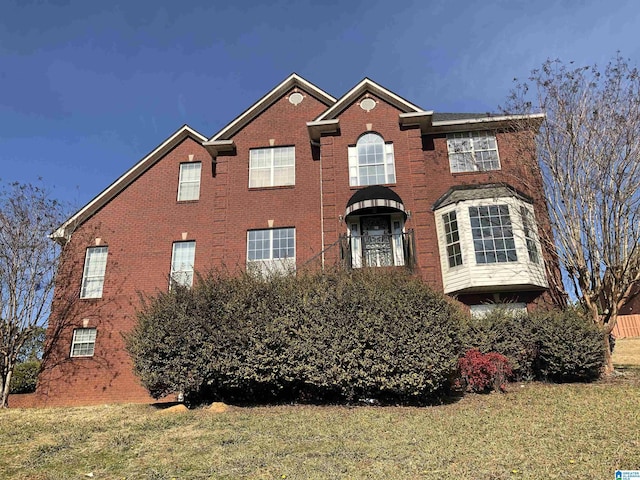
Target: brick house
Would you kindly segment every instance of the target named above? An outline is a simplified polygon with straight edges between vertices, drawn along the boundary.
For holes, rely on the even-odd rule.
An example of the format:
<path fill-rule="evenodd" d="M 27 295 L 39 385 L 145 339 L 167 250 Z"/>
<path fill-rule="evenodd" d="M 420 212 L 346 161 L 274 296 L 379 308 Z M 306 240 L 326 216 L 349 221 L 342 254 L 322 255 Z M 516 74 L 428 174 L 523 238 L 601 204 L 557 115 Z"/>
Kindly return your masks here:
<path fill-rule="evenodd" d="M 49 332 L 53 352 L 39 380 L 37 395 L 41 404 L 58 405 L 152 401 L 133 374 L 122 336 L 134 323 L 140 294 L 167 290 L 173 282 L 191 285 L 195 272 L 213 268 L 269 270 L 319 268 L 339 264 L 347 268 L 380 267 L 409 268 L 431 286 L 456 298 L 476 314 L 503 302 L 515 309 L 529 309 L 552 300 L 549 256 L 539 238 L 549 227 L 535 162 L 531 131 L 517 132 L 508 127 L 515 121 L 541 120 L 541 116 L 505 117 L 483 114 L 449 114 L 426 111 L 366 78 L 337 99 L 294 73 L 212 137 L 204 136 L 185 124 L 62 225 L 53 237 L 65 247 Z M 516 148 L 526 141 L 529 149 Z"/>

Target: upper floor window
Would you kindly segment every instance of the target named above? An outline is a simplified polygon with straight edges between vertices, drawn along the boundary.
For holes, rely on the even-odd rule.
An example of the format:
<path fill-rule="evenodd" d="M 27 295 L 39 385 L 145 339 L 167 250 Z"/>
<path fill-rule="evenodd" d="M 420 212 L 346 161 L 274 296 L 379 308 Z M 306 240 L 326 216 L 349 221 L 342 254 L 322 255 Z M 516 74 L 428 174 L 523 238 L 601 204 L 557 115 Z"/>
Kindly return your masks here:
<path fill-rule="evenodd" d="M 350 186 L 362 186 L 388 184 L 395 183 L 394 147 L 392 143 L 385 143 L 382 137 L 375 133 L 366 133 L 358 139 L 356 146 L 350 147 L 348 152 L 349 162 L 349 166 Z"/>
<path fill-rule="evenodd" d="M 254 149 L 250 150 L 249 169 L 249 188 L 284 186 L 295 185 L 295 147 L 290 146 L 288 147 L 278 147 Z"/>
<path fill-rule="evenodd" d="M 510 262 L 518 262 L 512 226 L 508 205 L 491 205 L 489 206 L 469 207 L 469 214 L 476 260 L 478 264 Z"/>
<path fill-rule="evenodd" d="M 105 245 L 100 247 L 91 247 L 87 249 L 86 254 L 84 268 L 80 298 L 102 298 L 104 279 L 106 268 L 108 249 Z"/>
<path fill-rule="evenodd" d="M 72 357 L 90 357 L 94 355 L 96 335 L 97 331 L 96 328 L 77 328 L 79 329 L 74 329 L 70 355 Z"/>
<path fill-rule="evenodd" d="M 496 139 L 495 135 L 489 132 L 466 132 L 452 133 L 447 135 L 447 143 L 450 165 L 450 169 L 451 173 L 497 170 L 501 169 L 498 153 Z"/>
<path fill-rule="evenodd" d="M 190 201 L 199 199 L 201 174 L 201 162 L 196 162 L 192 163 L 184 163 L 180 164 L 178 194 L 177 201 Z"/>
<path fill-rule="evenodd" d="M 286 272 L 295 268 L 295 228 L 282 228 L 278 229 L 254 230 L 248 232 L 247 243 L 247 259 L 248 267 L 255 268 L 265 274 L 277 272 Z"/>
<path fill-rule="evenodd" d="M 174 285 L 179 285 L 189 287 L 191 287 L 193 283 L 194 269 L 195 249 L 196 243 L 195 241 L 182 241 L 173 243 L 172 257 L 170 279 L 170 288 Z"/>
<path fill-rule="evenodd" d="M 463 264 L 462 257 L 456 212 L 452 211 L 445 214 L 442 217 L 444 224 L 444 228 L 446 239 L 446 247 L 449 267 L 452 268 Z"/>

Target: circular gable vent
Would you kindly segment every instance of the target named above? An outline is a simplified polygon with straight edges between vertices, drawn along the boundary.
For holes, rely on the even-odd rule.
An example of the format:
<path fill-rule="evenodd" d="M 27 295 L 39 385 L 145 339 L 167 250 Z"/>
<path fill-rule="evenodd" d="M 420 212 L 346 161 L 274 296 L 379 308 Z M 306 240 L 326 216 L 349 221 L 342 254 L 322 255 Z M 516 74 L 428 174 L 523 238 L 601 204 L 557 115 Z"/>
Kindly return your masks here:
<path fill-rule="evenodd" d="M 300 104 L 303 100 L 303 98 L 304 98 L 302 94 L 298 92 L 293 92 L 289 97 L 289 102 L 294 105 L 296 106 Z"/>
<path fill-rule="evenodd" d="M 360 107 L 364 110 L 368 112 L 375 108 L 376 106 L 376 101 L 370 98 L 364 98 L 360 103 Z"/>

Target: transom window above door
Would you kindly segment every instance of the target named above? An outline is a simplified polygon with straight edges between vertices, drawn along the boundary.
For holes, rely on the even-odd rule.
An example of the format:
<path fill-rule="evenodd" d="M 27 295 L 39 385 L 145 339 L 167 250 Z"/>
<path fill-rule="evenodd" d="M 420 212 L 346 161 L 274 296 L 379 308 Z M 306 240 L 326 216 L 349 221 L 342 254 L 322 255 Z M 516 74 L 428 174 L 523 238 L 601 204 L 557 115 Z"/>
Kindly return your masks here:
<path fill-rule="evenodd" d="M 392 143 L 385 143 L 383 139 L 379 134 L 373 133 L 366 133 L 359 138 L 355 146 L 348 149 L 350 186 L 365 186 L 374 185 L 391 184 L 396 182 L 395 174 L 394 149 Z"/>

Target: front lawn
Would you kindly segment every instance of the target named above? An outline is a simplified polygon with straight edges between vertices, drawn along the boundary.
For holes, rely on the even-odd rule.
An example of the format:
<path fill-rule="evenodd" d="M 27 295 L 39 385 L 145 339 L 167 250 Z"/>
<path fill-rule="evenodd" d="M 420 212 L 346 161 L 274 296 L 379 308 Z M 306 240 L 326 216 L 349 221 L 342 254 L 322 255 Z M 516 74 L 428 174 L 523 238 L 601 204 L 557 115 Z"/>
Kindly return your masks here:
<path fill-rule="evenodd" d="M 457 403 L 421 408 L 406 407 L 282 406 L 234 409 L 217 415 L 202 409 L 179 413 L 161 413 L 153 406 L 129 405 L 55 409 L 0 411 L 0 478 L 37 479 L 95 479 L 313 479 L 341 478 L 358 479 L 384 478 L 411 479 L 548 479 L 553 478 L 612 479 L 616 469 L 640 469 L 640 391 L 635 371 L 624 377 L 592 384 L 513 384 L 508 394 L 468 395 Z"/>

